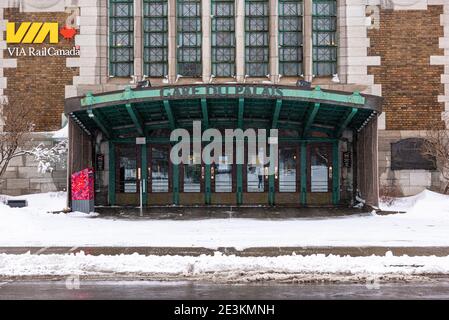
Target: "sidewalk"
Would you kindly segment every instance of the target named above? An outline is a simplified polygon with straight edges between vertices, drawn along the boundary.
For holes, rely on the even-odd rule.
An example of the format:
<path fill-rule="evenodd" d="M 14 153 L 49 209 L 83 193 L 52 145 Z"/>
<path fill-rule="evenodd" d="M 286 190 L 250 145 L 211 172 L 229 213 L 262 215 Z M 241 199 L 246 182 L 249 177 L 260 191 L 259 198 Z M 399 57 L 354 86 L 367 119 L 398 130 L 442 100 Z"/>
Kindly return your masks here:
<path fill-rule="evenodd" d="M 360 257 L 364 257 L 373 255 L 380 256 L 384 256 L 388 251 L 392 252 L 394 256 L 435 256 L 440 257 L 445 256 L 449 256 L 449 247 L 440 247 L 436 246 L 424 247 L 384 247 L 378 246 L 356 247 L 254 247 L 238 250 L 233 247 L 221 247 L 216 250 L 203 247 L 98 247 L 89 247 L 0 247 L 0 254 L 12 254 L 17 255 L 29 252 L 34 255 L 67 254 L 71 254 L 83 252 L 87 255 L 99 256 L 100 255 L 130 255 L 134 253 L 147 256 L 152 255 L 162 256 L 169 255 L 189 256 L 212 255 L 217 251 L 227 255 L 233 255 L 243 257 L 260 257 L 265 256 L 272 257 L 295 254 L 304 256 L 317 254 Z"/>

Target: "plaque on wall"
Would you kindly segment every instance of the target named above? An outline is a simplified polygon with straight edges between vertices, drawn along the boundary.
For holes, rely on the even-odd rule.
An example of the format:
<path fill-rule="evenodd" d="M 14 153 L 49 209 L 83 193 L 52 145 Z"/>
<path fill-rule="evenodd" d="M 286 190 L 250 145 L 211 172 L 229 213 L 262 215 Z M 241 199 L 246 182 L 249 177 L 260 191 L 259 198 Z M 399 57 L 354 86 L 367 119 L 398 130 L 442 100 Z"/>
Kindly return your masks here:
<path fill-rule="evenodd" d="M 427 157 L 422 154 L 422 147 L 425 139 L 419 138 L 407 138 L 391 144 L 391 169 L 394 170 L 417 169 L 432 170 L 436 170 L 435 164 L 433 160 Z"/>
<path fill-rule="evenodd" d="M 343 152 L 342 160 L 343 162 L 343 166 L 347 168 L 351 168 L 352 164 L 352 157 L 351 152 L 345 151 L 347 152 Z"/>

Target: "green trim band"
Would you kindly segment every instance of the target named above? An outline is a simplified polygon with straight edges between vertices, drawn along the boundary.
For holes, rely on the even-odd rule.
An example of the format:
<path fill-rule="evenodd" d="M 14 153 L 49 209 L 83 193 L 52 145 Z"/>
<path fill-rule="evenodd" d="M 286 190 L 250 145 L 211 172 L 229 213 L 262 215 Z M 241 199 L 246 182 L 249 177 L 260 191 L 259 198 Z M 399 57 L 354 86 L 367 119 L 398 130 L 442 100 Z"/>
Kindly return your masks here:
<path fill-rule="evenodd" d="M 148 99 L 161 100 L 189 99 L 212 98 L 217 98 L 248 97 L 266 99 L 312 99 L 347 104 L 364 105 L 366 99 L 357 91 L 350 95 L 324 91 L 317 87 L 313 90 L 305 90 L 297 88 L 289 88 L 277 86 L 236 85 L 196 85 L 194 86 L 182 86 L 170 87 L 150 88 L 143 90 L 131 90 L 128 88 L 123 91 L 106 94 L 96 95 L 89 93 L 85 97 L 81 99 L 81 107 L 92 106 L 99 104 L 107 104 L 111 103 L 124 104 L 129 103 L 133 100 L 144 100 Z"/>

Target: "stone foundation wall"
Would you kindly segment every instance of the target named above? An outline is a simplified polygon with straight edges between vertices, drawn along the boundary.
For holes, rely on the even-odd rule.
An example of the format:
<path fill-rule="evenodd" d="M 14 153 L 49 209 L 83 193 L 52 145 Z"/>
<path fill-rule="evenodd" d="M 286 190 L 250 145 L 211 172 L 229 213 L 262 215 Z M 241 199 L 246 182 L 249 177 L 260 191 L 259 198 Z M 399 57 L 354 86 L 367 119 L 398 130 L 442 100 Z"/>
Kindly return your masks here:
<path fill-rule="evenodd" d="M 66 191 L 67 176 L 67 171 L 62 164 L 57 164 L 54 171 L 50 173 L 38 173 L 38 161 L 37 163 L 32 155 L 24 155 L 12 159 L 4 175 L 0 179 L 0 194 L 4 194 L 13 196 L 26 194 L 47 192 L 52 191 Z M 51 134 L 40 133 L 36 133 L 31 136 L 30 143 L 25 147 L 29 149 L 40 144 L 41 143 L 49 147 L 50 147 L 58 142 L 52 138 Z"/>
<path fill-rule="evenodd" d="M 388 192 L 392 195 L 405 196 L 409 196 L 414 195 L 426 189 L 437 191 L 441 191 L 442 182 L 440 173 L 436 171 L 418 170 L 391 170 L 391 144 L 403 139 L 410 138 L 425 138 L 425 131 L 407 130 L 381 130 L 379 133 L 378 150 L 379 176 L 380 194 Z"/>

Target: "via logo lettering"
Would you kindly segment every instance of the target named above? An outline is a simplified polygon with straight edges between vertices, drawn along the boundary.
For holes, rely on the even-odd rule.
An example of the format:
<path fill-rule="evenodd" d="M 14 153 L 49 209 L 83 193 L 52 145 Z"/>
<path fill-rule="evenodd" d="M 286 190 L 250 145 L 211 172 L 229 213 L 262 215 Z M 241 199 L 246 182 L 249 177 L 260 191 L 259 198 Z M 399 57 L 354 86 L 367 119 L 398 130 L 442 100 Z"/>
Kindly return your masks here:
<path fill-rule="evenodd" d="M 76 29 L 69 26 L 64 26 L 59 32 L 59 27 L 57 22 L 23 22 L 16 28 L 16 22 L 8 22 L 6 30 L 6 42 L 10 44 L 16 44 L 20 43 L 25 44 L 42 44 L 48 36 L 50 45 L 59 43 L 59 33 L 67 40 L 73 39 L 76 34 Z"/>

